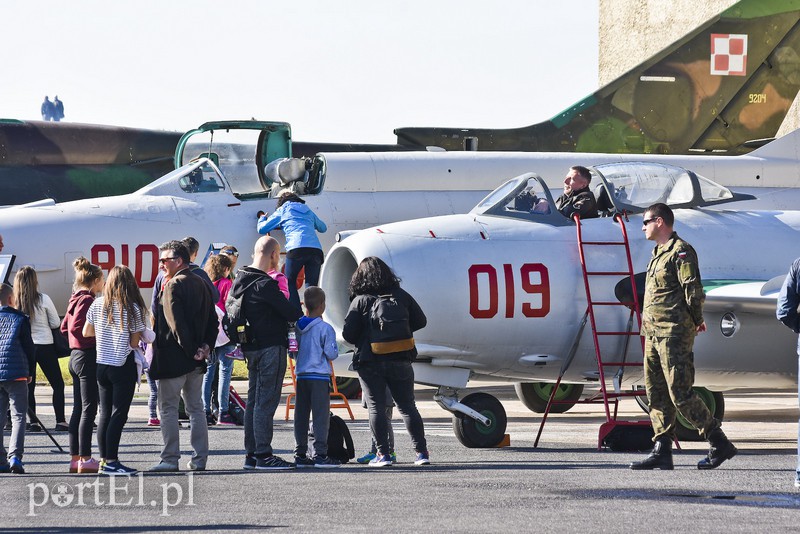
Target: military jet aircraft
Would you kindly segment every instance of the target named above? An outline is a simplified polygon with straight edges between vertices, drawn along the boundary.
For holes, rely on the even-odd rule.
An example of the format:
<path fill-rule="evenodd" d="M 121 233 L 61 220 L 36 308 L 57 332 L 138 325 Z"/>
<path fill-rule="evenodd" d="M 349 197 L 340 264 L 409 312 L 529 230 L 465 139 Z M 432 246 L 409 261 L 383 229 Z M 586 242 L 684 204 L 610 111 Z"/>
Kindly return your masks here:
<path fill-rule="evenodd" d="M 321 143 L 292 141 L 283 157 L 312 157 L 320 152 L 377 152 L 419 150 L 435 147 L 452 150 L 669 154 L 710 153 L 733 155 L 748 152 L 775 136 L 800 87 L 800 0 L 743 0 L 611 83 L 542 124 L 508 130 L 439 128 L 397 128 L 398 144 Z M 131 193 L 173 169 L 171 162 L 181 133 L 85 124 L 0 119 L 0 206 L 20 204 L 47 198 L 63 201 Z M 258 139 L 242 138 L 230 144 L 230 151 L 253 151 Z M 288 139 L 292 140 L 290 125 L 283 123 Z M 224 144 L 217 129 L 216 146 Z"/>
<path fill-rule="evenodd" d="M 517 382 L 522 401 L 543 407 L 542 383 L 553 383 L 561 376 L 568 389 L 562 397 L 576 402 L 585 385 L 597 385 L 599 373 L 590 329 L 580 330 L 587 300 L 574 223 L 553 208 L 553 198 L 542 176 L 528 172 L 503 184 L 468 213 L 381 225 L 346 236 L 330 250 L 323 266 L 321 284 L 327 295 L 326 318 L 340 334 L 349 303 L 347 284 L 361 259 L 377 255 L 391 266 L 428 315 L 428 326 L 415 334 L 420 359 L 414 364 L 417 382 L 439 386 L 435 399 L 454 414 L 455 435 L 467 446 L 489 446 L 499 442 L 505 430 L 505 412 L 498 400 L 484 393 L 458 400 L 458 391 L 474 379 Z M 642 212 L 654 202 L 664 202 L 675 208 L 677 232 L 696 248 L 707 289 L 706 317 L 708 332 L 698 336 L 695 347 L 696 382 L 718 417 L 723 413 L 721 390 L 742 387 L 776 389 L 796 387 L 795 337 L 774 319 L 776 284 L 767 281 L 784 274 L 800 248 L 800 211 L 732 211 L 743 196 L 683 168 L 657 163 L 633 162 L 594 166 L 598 199 L 604 211 L 629 214 L 628 237 L 634 272 L 644 271 L 653 247 L 640 230 Z M 624 253 L 606 249 L 593 253 L 591 271 L 615 274 L 591 282 L 593 300 L 614 302 L 616 285 L 627 282 L 629 275 L 623 275 Z M 584 242 L 620 242 L 620 222 L 603 217 L 580 222 Z M 600 311 L 608 331 L 626 331 L 625 314 Z M 629 370 L 619 377 L 619 387 L 643 385 L 641 373 Z M 620 355 L 626 336 L 606 340 L 604 350 Z M 519 203 L 523 192 L 545 203 Z M 339 377 L 348 370 L 337 366 Z"/>
<path fill-rule="evenodd" d="M 33 265 L 39 274 L 40 283 L 63 314 L 72 286 L 71 261 L 80 253 L 107 269 L 121 262 L 132 268 L 142 289 L 151 288 L 157 271 L 157 245 L 169 239 L 192 235 L 205 245 L 224 242 L 249 251 L 258 235 L 255 230 L 256 212 L 274 210 L 276 193 L 286 188 L 296 191 L 329 226 L 329 232 L 320 236 L 325 251 L 333 245 L 336 234 L 402 220 L 466 212 L 506 178 L 538 167 L 550 188 L 560 188 L 569 165 L 618 162 L 632 156 L 609 154 L 584 154 L 577 162 L 574 154 L 442 152 L 374 153 L 330 153 L 304 159 L 290 158 L 290 138 L 285 123 L 254 123 L 246 122 L 210 123 L 184 136 L 177 145 L 174 171 L 132 194 L 60 203 L 45 201 L 0 210 L 0 228 L 7 250 L 17 255 L 16 266 Z M 737 204 L 782 209 L 797 205 L 800 198 L 800 167 L 798 161 L 800 131 L 796 131 L 747 155 L 733 157 L 715 156 L 637 156 L 653 162 L 695 166 L 701 176 L 735 185 L 742 192 L 756 192 L 759 198 Z M 239 132 L 254 137 L 246 150 L 231 142 L 218 147 L 219 131 Z"/>
<path fill-rule="evenodd" d="M 416 127 L 395 129 L 398 143 L 413 146 L 438 146 L 448 150 L 543 151 L 646 153 L 679 154 L 722 151 L 732 154 L 745 153 L 755 146 L 751 141 L 774 136 L 800 87 L 800 0 L 781 0 L 767 3 L 762 0 L 741 0 L 622 76 L 545 122 L 512 129 Z M 524 87 L 519 93 L 524 100 Z"/>

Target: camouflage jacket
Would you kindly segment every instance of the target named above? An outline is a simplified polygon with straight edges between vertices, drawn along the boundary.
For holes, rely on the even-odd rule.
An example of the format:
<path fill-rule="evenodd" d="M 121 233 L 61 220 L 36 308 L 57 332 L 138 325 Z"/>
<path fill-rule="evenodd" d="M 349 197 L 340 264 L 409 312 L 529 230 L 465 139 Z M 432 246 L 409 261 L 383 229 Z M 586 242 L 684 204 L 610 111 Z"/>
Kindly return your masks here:
<path fill-rule="evenodd" d="M 705 297 L 702 285 L 697 256 L 694 249 L 674 232 L 664 245 L 654 247 L 652 258 L 647 267 L 642 325 L 642 334 L 651 336 L 664 337 L 695 335 L 697 326 L 703 323 L 702 308 Z"/>

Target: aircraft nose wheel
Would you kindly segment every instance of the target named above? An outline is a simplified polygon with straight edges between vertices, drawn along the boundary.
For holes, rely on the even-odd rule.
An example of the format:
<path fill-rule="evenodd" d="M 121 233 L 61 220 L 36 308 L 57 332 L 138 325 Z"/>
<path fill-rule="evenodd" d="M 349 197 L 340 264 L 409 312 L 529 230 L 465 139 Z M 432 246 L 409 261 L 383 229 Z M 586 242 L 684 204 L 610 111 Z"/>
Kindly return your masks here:
<path fill-rule="evenodd" d="M 490 419 L 488 426 L 461 413 L 453 413 L 453 426 L 455 434 L 460 443 L 469 448 L 487 448 L 496 446 L 504 437 L 507 426 L 507 418 L 505 410 L 498 399 L 486 393 L 478 392 L 464 397 L 460 402 Z"/>

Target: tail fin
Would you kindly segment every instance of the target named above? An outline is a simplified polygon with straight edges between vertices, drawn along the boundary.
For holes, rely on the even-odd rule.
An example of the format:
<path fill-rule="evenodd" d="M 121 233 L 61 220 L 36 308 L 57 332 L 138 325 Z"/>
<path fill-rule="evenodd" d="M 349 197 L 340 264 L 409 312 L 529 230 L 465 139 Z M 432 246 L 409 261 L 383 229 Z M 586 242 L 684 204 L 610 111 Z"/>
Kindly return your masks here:
<path fill-rule="evenodd" d="M 784 159 L 796 161 L 800 161 L 800 128 L 770 142 L 763 146 L 751 152 L 749 156 L 760 157 L 766 159 Z"/>
<path fill-rule="evenodd" d="M 742 146 L 746 141 L 774 137 L 800 88 L 800 0 L 742 0 L 611 83 L 546 122 L 516 129 L 400 128 L 395 130 L 400 145 L 439 146 L 448 150 L 490 150 L 683 154 L 703 152 L 747 153 L 752 147 Z"/>

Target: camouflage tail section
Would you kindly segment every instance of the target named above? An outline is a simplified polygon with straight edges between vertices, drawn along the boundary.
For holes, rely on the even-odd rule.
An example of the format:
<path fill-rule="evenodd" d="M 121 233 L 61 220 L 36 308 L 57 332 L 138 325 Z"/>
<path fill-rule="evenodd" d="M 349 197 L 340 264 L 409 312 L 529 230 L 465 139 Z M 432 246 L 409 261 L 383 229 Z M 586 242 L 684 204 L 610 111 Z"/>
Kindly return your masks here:
<path fill-rule="evenodd" d="M 744 142 L 774 137 L 800 89 L 800 0 L 742 0 L 611 83 L 546 122 L 516 129 L 402 128 L 395 130 L 399 144 L 439 146 L 448 150 L 489 150 L 684 154 L 707 151 L 741 154 L 751 150 Z"/>

